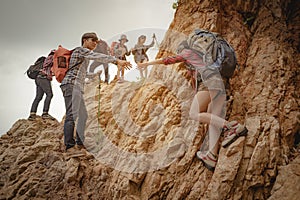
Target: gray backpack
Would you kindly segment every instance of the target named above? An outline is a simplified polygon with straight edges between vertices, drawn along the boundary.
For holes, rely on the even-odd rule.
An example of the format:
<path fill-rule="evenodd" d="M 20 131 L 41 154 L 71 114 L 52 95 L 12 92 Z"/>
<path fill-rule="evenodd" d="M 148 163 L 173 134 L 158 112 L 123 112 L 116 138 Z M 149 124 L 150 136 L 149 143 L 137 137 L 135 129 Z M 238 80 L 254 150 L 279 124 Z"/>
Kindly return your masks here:
<path fill-rule="evenodd" d="M 183 41 L 178 48 L 178 54 L 185 48 L 191 49 L 201 57 L 205 63 L 206 67 L 213 68 L 218 68 L 222 77 L 228 79 L 232 77 L 237 64 L 236 56 L 234 51 L 232 47 L 228 43 L 226 40 L 216 33 L 210 32 L 206 30 L 196 29 L 193 34 L 190 35 L 187 40 Z M 192 71 L 196 69 L 192 66 L 188 66 Z"/>

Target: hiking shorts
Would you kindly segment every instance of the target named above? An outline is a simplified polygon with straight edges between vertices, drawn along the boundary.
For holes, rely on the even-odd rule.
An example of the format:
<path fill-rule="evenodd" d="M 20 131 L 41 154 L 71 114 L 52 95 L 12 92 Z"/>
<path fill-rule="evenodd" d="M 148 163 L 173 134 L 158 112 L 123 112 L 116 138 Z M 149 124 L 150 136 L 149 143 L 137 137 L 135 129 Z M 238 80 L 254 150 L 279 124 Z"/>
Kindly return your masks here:
<path fill-rule="evenodd" d="M 226 88 L 225 86 L 227 85 L 226 80 L 221 77 L 221 74 L 220 74 L 218 69 L 217 68 L 213 69 L 207 68 L 201 72 L 201 76 L 202 82 L 198 84 L 198 91 L 202 91 L 217 90 L 226 93 Z"/>

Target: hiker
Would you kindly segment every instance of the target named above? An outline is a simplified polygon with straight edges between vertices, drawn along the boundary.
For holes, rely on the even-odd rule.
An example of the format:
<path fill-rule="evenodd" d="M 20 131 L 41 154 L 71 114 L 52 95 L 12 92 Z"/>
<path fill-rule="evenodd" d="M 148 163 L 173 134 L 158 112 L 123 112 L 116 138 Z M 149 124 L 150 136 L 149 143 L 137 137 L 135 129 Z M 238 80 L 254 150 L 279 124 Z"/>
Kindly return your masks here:
<path fill-rule="evenodd" d="M 134 61 L 135 59 L 136 64 L 145 62 L 149 61 L 149 59 L 146 53 L 148 49 L 154 46 L 154 40 L 156 36 L 154 33 L 152 37 L 153 39 L 150 45 L 144 45 L 144 44 L 146 40 L 146 36 L 144 35 L 139 36 L 137 44 L 134 47 L 131 51 L 134 56 Z M 140 73 L 141 78 L 143 79 L 147 78 L 148 72 L 148 71 L 147 67 L 143 68 L 138 68 Z"/>
<path fill-rule="evenodd" d="M 149 65 L 160 64 L 168 65 L 180 62 L 185 62 L 186 67 L 191 66 L 197 69 L 196 72 L 195 77 L 201 77 L 202 81 L 197 84 L 198 87 L 190 108 L 190 117 L 194 120 L 204 123 L 209 124 L 208 134 L 209 138 L 208 144 L 209 148 L 208 151 L 199 150 L 196 155 L 204 164 L 208 169 L 213 170 L 216 166 L 219 147 L 219 142 L 221 131 L 224 133 L 224 139 L 222 143 L 222 147 L 226 147 L 236 140 L 240 136 L 246 135 L 248 130 L 236 121 L 226 122 L 223 110 L 225 105 L 226 95 L 223 79 L 218 68 L 212 65 L 208 66 L 204 61 L 202 56 L 193 49 L 184 47 L 181 46 L 177 55 L 155 60 L 153 61 L 142 63 L 138 63 L 139 67 L 145 67 Z M 195 30 L 195 33 L 190 34 L 193 36 L 201 33 L 200 30 Z M 193 39 L 191 36 L 189 41 L 190 43 Z M 220 64 L 215 62 L 212 64 Z"/>
<path fill-rule="evenodd" d="M 132 66 L 129 62 L 117 59 L 115 57 L 91 51 L 96 47 L 98 40 L 98 36 L 94 33 L 83 33 L 81 40 L 81 46 L 74 49 L 72 53 L 70 58 L 69 69 L 66 74 L 60 86 L 62 90 L 65 102 L 66 112 L 66 116 L 64 124 L 64 143 L 67 150 L 73 147 L 77 144 L 80 149 L 84 148 L 83 144 L 85 139 L 84 134 L 87 118 L 88 116 L 87 111 L 83 97 L 84 91 L 84 87 L 86 75 L 87 68 L 90 60 L 92 60 L 103 63 L 113 63 L 119 66 L 123 69 L 128 69 Z M 74 132 L 75 122 L 77 119 L 76 134 L 76 140 L 75 142 L 73 134 Z"/>
<path fill-rule="evenodd" d="M 44 95 L 46 93 L 46 97 L 44 101 L 43 113 L 42 114 L 42 119 L 48 119 L 55 120 L 55 118 L 53 117 L 48 113 L 49 111 L 51 100 L 53 96 L 52 88 L 51 84 L 52 78 L 52 74 L 51 70 L 54 51 L 53 49 L 49 54 L 47 58 L 44 57 L 44 62 L 43 60 L 42 68 L 38 73 L 37 77 L 35 78 L 36 90 L 36 95 L 31 107 L 30 114 L 31 115 L 27 118 L 30 120 L 35 120 L 37 116 L 36 114 L 39 103 L 42 99 Z"/>
<path fill-rule="evenodd" d="M 109 80 L 109 72 L 108 63 L 103 63 L 96 61 L 94 61 L 90 66 L 88 72 L 88 74 L 93 74 L 95 69 L 99 66 L 102 65 L 103 65 L 104 70 L 105 74 L 105 80 L 104 82 L 108 84 Z M 93 51 L 99 53 L 106 54 L 104 55 L 109 55 L 110 53 L 110 49 L 108 45 L 104 40 L 100 39 L 99 40 L 96 47 Z"/>
<path fill-rule="evenodd" d="M 113 53 L 116 58 L 122 60 L 126 61 L 126 56 L 129 56 L 130 54 L 130 52 L 125 44 L 126 43 L 128 42 L 127 36 L 123 34 L 120 38 L 118 43 L 114 46 Z M 125 82 L 124 81 L 124 69 L 119 67 L 118 66 L 117 74 L 117 78 L 119 83 Z M 121 72 L 121 77 L 120 75 Z"/>

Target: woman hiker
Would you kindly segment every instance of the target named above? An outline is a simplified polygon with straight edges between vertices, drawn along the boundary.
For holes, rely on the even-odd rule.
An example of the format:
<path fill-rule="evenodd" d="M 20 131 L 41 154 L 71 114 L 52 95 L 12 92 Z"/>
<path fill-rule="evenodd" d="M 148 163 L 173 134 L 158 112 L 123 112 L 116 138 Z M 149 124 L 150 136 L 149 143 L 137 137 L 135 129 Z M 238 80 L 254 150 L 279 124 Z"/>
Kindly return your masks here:
<path fill-rule="evenodd" d="M 148 49 L 154 46 L 155 33 L 154 35 L 153 33 L 153 39 L 151 43 L 152 44 L 146 45 L 144 44 L 146 40 L 146 36 L 144 35 L 139 36 L 137 44 L 135 45 L 133 49 L 131 49 L 132 54 L 134 55 L 134 59 L 137 64 L 149 61 L 149 59 L 146 53 Z M 147 67 L 141 67 L 139 68 L 138 68 L 140 73 L 141 79 L 143 79 L 147 78 L 148 72 L 148 71 Z"/>
<path fill-rule="evenodd" d="M 199 150 L 196 155 L 204 164 L 208 169 L 213 170 L 216 166 L 219 147 L 219 142 L 221 131 L 223 131 L 225 137 L 222 143 L 222 147 L 226 147 L 236 140 L 240 136 L 246 135 L 248 130 L 245 126 L 235 121 L 230 122 L 222 118 L 223 107 L 225 106 L 226 94 L 223 81 L 218 68 L 208 68 L 201 57 L 195 51 L 185 48 L 177 55 L 138 64 L 138 67 L 144 68 L 149 65 L 162 64 L 167 65 L 182 62 L 188 65 L 191 65 L 200 69 L 198 72 L 201 76 L 202 81 L 199 86 L 196 94 L 192 102 L 190 110 L 190 117 L 194 120 L 204 123 L 209 124 L 208 134 L 209 136 L 209 141 L 208 143 L 209 147 L 208 151 L 203 151 Z"/>

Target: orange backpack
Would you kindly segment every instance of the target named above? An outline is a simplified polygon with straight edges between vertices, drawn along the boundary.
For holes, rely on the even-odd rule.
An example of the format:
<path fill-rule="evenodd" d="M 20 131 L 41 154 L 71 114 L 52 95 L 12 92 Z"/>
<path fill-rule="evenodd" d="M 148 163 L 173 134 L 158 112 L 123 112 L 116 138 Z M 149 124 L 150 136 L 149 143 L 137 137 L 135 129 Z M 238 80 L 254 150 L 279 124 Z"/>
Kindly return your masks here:
<path fill-rule="evenodd" d="M 55 76 L 57 81 L 60 83 L 61 83 L 65 76 L 69 68 L 69 63 L 71 55 L 73 51 L 74 50 L 69 50 L 59 45 L 53 56 L 53 64 L 52 69 L 51 69 Z"/>

